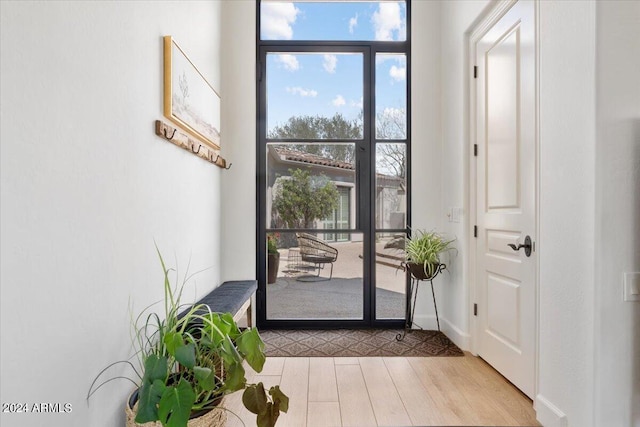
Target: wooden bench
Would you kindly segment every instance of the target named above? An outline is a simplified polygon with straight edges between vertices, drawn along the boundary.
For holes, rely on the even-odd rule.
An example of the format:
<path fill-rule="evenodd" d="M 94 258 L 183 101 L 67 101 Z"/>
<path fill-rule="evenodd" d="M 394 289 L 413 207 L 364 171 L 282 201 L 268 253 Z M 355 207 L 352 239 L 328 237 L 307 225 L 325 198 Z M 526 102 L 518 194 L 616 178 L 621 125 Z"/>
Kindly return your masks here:
<path fill-rule="evenodd" d="M 243 280 L 241 281 L 228 281 L 219 286 L 195 303 L 194 305 L 206 304 L 212 312 L 229 313 L 233 315 L 236 322 L 246 314 L 247 316 L 247 327 L 252 327 L 251 300 L 257 289 L 257 280 Z M 181 317 L 188 311 L 186 310 L 177 317 Z"/>

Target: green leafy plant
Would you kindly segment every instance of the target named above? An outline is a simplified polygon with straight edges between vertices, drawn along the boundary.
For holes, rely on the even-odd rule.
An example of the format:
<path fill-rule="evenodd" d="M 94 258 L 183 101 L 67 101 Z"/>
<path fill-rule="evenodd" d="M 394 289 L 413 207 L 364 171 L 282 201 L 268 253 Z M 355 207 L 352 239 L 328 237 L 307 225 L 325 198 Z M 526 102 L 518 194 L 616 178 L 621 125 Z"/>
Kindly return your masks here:
<path fill-rule="evenodd" d="M 411 237 L 407 237 L 405 243 L 405 257 L 406 263 L 412 263 L 422 265 L 426 276 L 430 277 L 434 275 L 440 264 L 440 255 L 455 248 L 451 245 L 456 239 L 448 240 L 442 235 L 433 231 L 417 230 L 413 232 Z"/>
<path fill-rule="evenodd" d="M 144 309 L 133 322 L 134 342 L 143 374 L 128 360 L 113 363 L 100 372 L 89 389 L 87 399 L 104 384 L 120 377 L 112 378 L 96 385 L 103 374 L 114 365 L 121 363 L 129 364 L 139 377 L 138 381 L 127 378 L 138 386 L 138 406 L 135 421 L 141 423 L 160 421 L 163 426 L 174 427 L 185 427 L 192 413 L 215 408 L 226 394 L 244 389 L 243 401 L 249 410 L 257 415 L 257 425 L 261 427 L 273 427 L 280 413 L 288 411 L 288 397 L 277 387 L 272 387 L 267 395 L 262 384 L 247 384 L 243 361 L 257 372 L 261 371 L 265 363 L 264 344 L 257 330 L 252 328 L 241 331 L 230 313 L 214 313 L 204 304 L 194 305 L 187 309 L 180 301 L 187 277 L 180 288 L 172 289 L 169 277 L 169 272 L 159 251 L 158 252 L 164 275 L 164 320 L 159 314 L 150 312 L 151 305 Z"/>
<path fill-rule="evenodd" d="M 267 235 L 267 252 L 270 254 L 274 254 L 278 253 L 277 242 L 279 237 L 279 233 L 273 234 L 271 233 Z"/>
<path fill-rule="evenodd" d="M 279 386 L 274 386 L 269 389 L 270 398 L 268 398 L 264 388 L 263 383 L 260 383 L 247 387 L 242 398 L 243 403 L 249 411 L 257 415 L 257 425 L 260 427 L 266 427 L 274 425 L 281 411 L 287 412 L 288 406 L 288 397 L 281 392 Z"/>

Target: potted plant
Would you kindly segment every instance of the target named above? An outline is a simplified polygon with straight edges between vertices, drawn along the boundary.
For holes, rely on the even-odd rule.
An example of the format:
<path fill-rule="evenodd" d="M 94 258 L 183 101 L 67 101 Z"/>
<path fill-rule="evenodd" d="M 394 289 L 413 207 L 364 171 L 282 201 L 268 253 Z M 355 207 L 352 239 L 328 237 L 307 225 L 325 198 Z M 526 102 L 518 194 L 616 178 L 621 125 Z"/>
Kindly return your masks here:
<path fill-rule="evenodd" d="M 411 237 L 407 237 L 405 243 L 405 270 L 411 273 L 414 278 L 421 280 L 427 280 L 434 277 L 439 271 L 447 267 L 441 263 L 440 256 L 444 253 L 454 249 L 452 245 L 455 239 L 449 240 L 437 232 L 429 231 L 417 230 L 413 232 Z"/>
<path fill-rule="evenodd" d="M 268 234 L 267 237 L 267 262 L 267 283 L 270 284 L 276 283 L 279 266 L 280 253 L 278 252 L 277 245 L 278 236 L 273 234 Z"/>
<path fill-rule="evenodd" d="M 261 427 L 273 427 L 281 411 L 286 412 L 288 408 L 288 397 L 281 392 L 278 386 L 271 387 L 267 394 L 262 383 L 247 384 L 243 361 L 257 372 L 261 371 L 265 362 L 264 343 L 255 328 L 240 330 L 230 313 L 212 313 L 207 305 L 201 304 L 189 307 L 180 303 L 182 291 L 187 280 L 179 288 L 173 289 L 169 277 L 169 272 L 158 250 L 164 276 L 164 316 L 150 311 L 151 306 L 144 309 L 133 323 L 134 343 L 141 373 L 130 360 L 119 361 L 111 364 L 98 374 L 90 387 L 87 400 L 104 384 L 119 377 L 108 379 L 98 384 L 98 380 L 113 366 L 122 363 L 130 365 L 138 377 L 137 381 L 129 378 L 137 387 L 126 404 L 127 426 L 147 426 L 180 427 L 205 425 L 210 426 L 223 426 L 226 421 L 226 412 L 220 405 L 223 397 L 227 394 L 244 389 L 242 400 L 247 409 L 257 415 L 257 425 Z"/>

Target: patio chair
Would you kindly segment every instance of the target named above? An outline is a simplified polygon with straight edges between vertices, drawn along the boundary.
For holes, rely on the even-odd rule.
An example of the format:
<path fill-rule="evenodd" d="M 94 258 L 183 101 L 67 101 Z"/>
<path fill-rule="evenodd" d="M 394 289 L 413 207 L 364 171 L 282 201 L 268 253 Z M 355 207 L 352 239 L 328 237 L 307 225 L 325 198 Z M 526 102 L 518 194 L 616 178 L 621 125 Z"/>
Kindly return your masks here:
<path fill-rule="evenodd" d="M 322 281 L 331 280 L 333 271 L 333 264 L 337 259 L 338 253 L 337 249 L 329 245 L 321 239 L 313 235 L 306 233 L 296 233 L 301 259 L 303 262 L 311 264 L 317 270 L 317 274 L 313 275 L 298 276 L 297 280 L 302 281 Z M 330 264 L 330 273 L 328 278 L 320 276 L 320 272 L 324 268 L 326 264 Z"/>

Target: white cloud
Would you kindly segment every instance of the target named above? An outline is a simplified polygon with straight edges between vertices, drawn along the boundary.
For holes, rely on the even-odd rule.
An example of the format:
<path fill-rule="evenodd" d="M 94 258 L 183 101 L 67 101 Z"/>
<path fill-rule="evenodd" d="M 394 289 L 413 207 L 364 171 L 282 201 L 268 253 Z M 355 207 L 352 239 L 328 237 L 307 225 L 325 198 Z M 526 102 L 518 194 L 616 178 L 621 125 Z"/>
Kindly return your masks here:
<path fill-rule="evenodd" d="M 338 95 L 332 100 L 332 104 L 337 107 L 340 107 L 345 105 L 347 103 L 342 95 Z"/>
<path fill-rule="evenodd" d="M 349 33 L 352 34 L 354 33 L 355 26 L 356 28 L 358 24 L 358 15 L 356 12 L 356 15 L 349 20 Z"/>
<path fill-rule="evenodd" d="M 299 87 L 286 87 L 286 91 L 289 93 L 296 95 L 296 94 L 301 96 L 302 97 L 315 97 L 319 94 L 316 90 L 310 89 L 306 89 Z"/>
<path fill-rule="evenodd" d="M 400 10 L 400 4 L 393 2 L 379 2 L 379 8 L 373 15 L 371 21 L 373 24 L 375 32 L 375 40 L 380 41 L 394 41 L 394 33 L 398 36 L 397 41 L 404 34 L 406 38 L 406 31 L 403 27 Z"/>
<path fill-rule="evenodd" d="M 293 71 L 297 71 L 300 67 L 300 65 L 295 55 L 287 54 L 281 54 L 277 55 L 277 61 L 281 63 L 284 67 L 286 70 Z"/>
<path fill-rule="evenodd" d="M 399 40 L 403 41 L 407 39 L 406 34 L 406 22 L 403 22 L 400 27 L 398 31 L 398 35 L 397 40 Z"/>
<path fill-rule="evenodd" d="M 361 97 L 359 101 L 350 100 L 350 106 L 354 108 L 359 108 L 361 111 L 363 108 L 363 98 Z"/>
<path fill-rule="evenodd" d="M 394 65 L 390 68 L 389 75 L 396 81 L 402 81 L 406 79 L 406 67 L 398 67 Z"/>
<path fill-rule="evenodd" d="M 327 72 L 332 74 L 336 72 L 335 71 L 337 64 L 337 56 L 335 55 L 325 54 L 324 57 L 323 67 Z"/>
<path fill-rule="evenodd" d="M 290 40 L 293 36 L 293 30 L 292 26 L 295 22 L 300 10 L 295 7 L 293 3 L 289 2 L 262 2 L 261 11 L 261 35 L 264 39 L 275 40 Z"/>
<path fill-rule="evenodd" d="M 396 60 L 396 55 L 395 55 L 380 53 L 376 54 L 376 64 L 379 65 L 384 63 L 388 61 Z"/>

